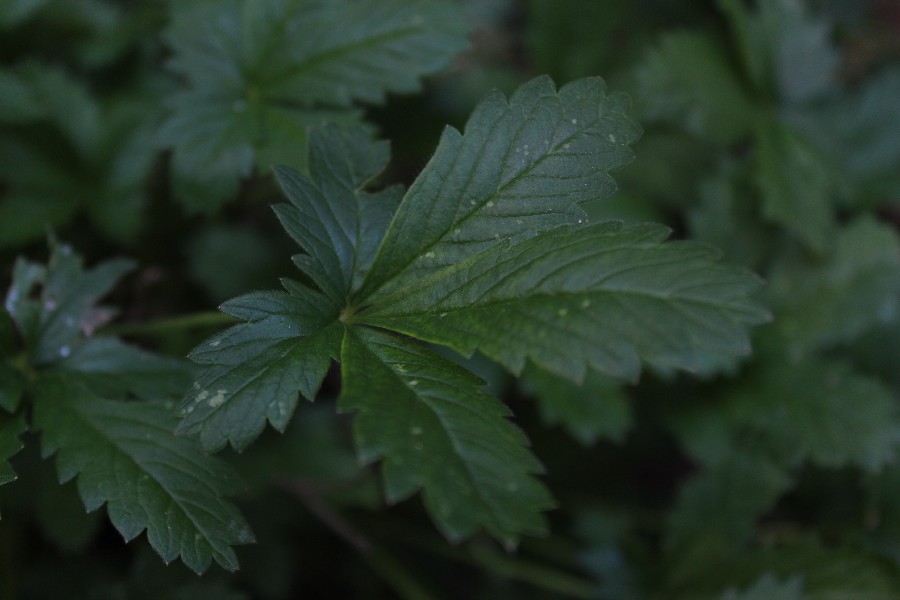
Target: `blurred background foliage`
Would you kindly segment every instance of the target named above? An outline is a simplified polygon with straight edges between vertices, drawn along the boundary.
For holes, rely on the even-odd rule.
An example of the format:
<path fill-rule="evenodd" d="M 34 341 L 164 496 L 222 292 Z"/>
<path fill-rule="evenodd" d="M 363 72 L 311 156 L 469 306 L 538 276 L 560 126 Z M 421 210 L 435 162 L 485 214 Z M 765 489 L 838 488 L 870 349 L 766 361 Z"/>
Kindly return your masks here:
<path fill-rule="evenodd" d="M 292 246 L 268 206 L 279 199 L 267 167 L 276 162 L 304 168 L 305 126 L 321 121 L 364 122 L 374 134 L 392 141 L 393 161 L 384 182 L 409 182 L 425 164 L 445 123 L 461 127 L 475 103 L 491 87 L 507 91 L 542 72 L 559 83 L 594 74 L 633 97 L 635 117 L 645 129 L 633 163 L 617 174 L 618 195 L 587 207 L 592 218 L 666 222 L 678 237 L 707 241 L 767 279 L 765 297 L 776 319 L 756 332 L 753 358 L 738 363 L 711 358 L 706 370 L 692 374 L 653 372 L 631 387 L 595 376 L 579 388 L 533 370 L 517 382 L 477 356 L 471 364 L 508 403 L 547 467 L 547 482 L 559 501 L 550 538 L 527 540 L 517 554 L 508 555 L 484 538 L 451 547 L 435 532 L 415 499 L 385 511 L 374 476 L 354 459 L 346 416 L 334 415 L 332 399 L 339 383 L 330 379 L 317 405 L 304 407 L 283 437 L 270 431 L 247 455 L 229 457 L 249 481 L 242 503 L 259 543 L 239 550 L 243 570 L 232 576 L 215 570 L 199 580 L 178 563 L 164 568 L 141 539 L 126 547 L 97 513 L 85 515 L 72 485 L 57 486 L 51 465 L 27 451 L 14 459 L 22 480 L 0 490 L 0 596 L 31 598 L 600 598 L 610 600 L 671 599 L 888 599 L 900 597 L 900 368 L 900 1 L 492 0 L 463 2 L 470 26 L 468 50 L 450 24 L 425 41 L 459 53 L 452 68 L 416 87 L 417 76 L 434 66 L 416 63 L 388 90 L 373 90 L 362 72 L 353 74 L 359 89 L 332 90 L 279 74 L 319 27 L 342 20 L 348 32 L 379 13 L 320 11 L 318 22 L 299 24 L 299 34 L 264 37 L 278 15 L 258 9 L 254 27 L 272 46 L 228 63 L 229 16 L 242 5 L 148 0 L 3 0 L 0 4 L 0 284 L 8 288 L 14 256 L 45 257 L 47 231 L 77 247 L 91 262 L 128 254 L 141 265 L 113 297 L 137 342 L 180 356 L 210 330 L 140 329 L 143 322 L 207 311 L 229 296 L 269 286 L 291 271 Z M 278 103 L 253 86 L 279 81 Z"/>

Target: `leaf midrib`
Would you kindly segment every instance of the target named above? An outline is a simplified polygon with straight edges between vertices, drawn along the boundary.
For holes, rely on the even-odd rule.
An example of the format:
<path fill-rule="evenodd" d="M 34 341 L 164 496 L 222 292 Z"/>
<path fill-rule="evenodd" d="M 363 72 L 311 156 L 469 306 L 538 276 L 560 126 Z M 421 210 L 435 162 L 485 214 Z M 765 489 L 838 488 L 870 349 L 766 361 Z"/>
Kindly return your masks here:
<path fill-rule="evenodd" d="M 447 227 L 428 245 L 421 248 L 420 253 L 407 260 L 402 267 L 393 269 L 395 274 L 367 293 L 365 297 L 357 300 L 357 304 L 370 297 L 406 271 L 416 260 L 442 242 L 452 229 L 457 228 L 477 213 L 489 202 L 500 196 L 503 192 L 523 179 L 547 159 L 566 144 L 584 134 L 607 116 L 599 112 L 597 118 L 589 122 L 586 126 L 570 136 L 561 139 L 558 143 L 505 184 L 498 186 L 494 192 L 484 198 L 459 220 L 455 220 Z M 491 126 L 490 132 L 484 139 L 484 143 L 479 154 L 479 159 L 484 153 L 484 148 L 501 120 L 497 118 Z M 462 191 L 467 190 L 471 184 L 478 161 L 474 161 Z M 457 152 L 454 158 L 454 165 L 458 160 L 461 152 Z M 366 289 L 365 281 L 359 288 Z"/>
<path fill-rule="evenodd" d="M 407 27 L 369 37 L 363 40 L 334 48 L 328 51 L 312 55 L 288 68 L 284 69 L 261 81 L 261 86 L 278 86 L 293 78 L 303 75 L 305 71 L 311 71 L 319 65 L 332 61 L 336 61 L 348 55 L 388 42 L 397 40 L 409 35 L 425 33 L 425 29 L 420 27 Z"/>
<path fill-rule="evenodd" d="M 358 340 L 375 359 L 385 365 L 391 374 L 401 387 L 411 394 L 416 404 L 425 406 L 441 427 L 441 431 L 447 438 L 454 452 L 454 456 L 461 465 L 468 476 L 469 481 L 475 495 L 493 518 L 496 525 L 504 522 L 503 517 L 504 511 L 497 507 L 484 496 L 479 485 L 477 485 L 478 479 L 472 472 L 469 462 L 463 458 L 464 454 L 458 446 L 458 442 L 444 422 L 439 413 L 434 409 L 429 401 L 431 398 L 420 392 L 414 387 L 407 384 L 403 376 L 396 371 L 393 366 L 376 353 L 368 344 L 359 338 Z M 433 380 L 436 378 L 429 375 L 416 375 L 417 380 Z M 436 379 L 441 383 L 447 384 L 446 380 Z M 488 526 L 488 523 L 477 523 L 481 526 Z"/>

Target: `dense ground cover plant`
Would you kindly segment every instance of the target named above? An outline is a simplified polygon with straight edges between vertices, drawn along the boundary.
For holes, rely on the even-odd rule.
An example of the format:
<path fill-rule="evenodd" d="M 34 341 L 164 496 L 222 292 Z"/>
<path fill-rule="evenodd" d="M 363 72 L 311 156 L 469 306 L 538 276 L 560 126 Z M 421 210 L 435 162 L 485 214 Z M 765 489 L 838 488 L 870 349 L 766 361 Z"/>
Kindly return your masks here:
<path fill-rule="evenodd" d="M 900 251 L 895 214 L 900 185 L 896 57 L 897 17 L 888 1 L 857 6 L 765 0 L 756 3 L 554 2 L 505 3 L 248 1 L 132 2 L 33 0 L 0 8 L 0 223 L 5 289 L 0 333 L 0 594 L 16 597 L 303 597 L 892 598 L 898 595 L 897 345 Z M 420 94 L 422 78 L 446 69 L 457 64 Z"/>

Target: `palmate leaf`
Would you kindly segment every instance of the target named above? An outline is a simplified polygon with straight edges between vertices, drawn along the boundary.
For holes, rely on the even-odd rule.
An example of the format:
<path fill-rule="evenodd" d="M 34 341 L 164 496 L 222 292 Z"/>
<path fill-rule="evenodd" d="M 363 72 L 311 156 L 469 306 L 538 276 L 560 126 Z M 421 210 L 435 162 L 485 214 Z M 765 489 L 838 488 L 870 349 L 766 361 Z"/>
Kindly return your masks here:
<path fill-rule="evenodd" d="M 382 460 L 386 496 L 396 502 L 422 488 L 426 508 L 445 535 L 458 540 L 482 527 L 508 545 L 522 534 L 541 532 L 550 497 L 533 475 L 541 471 L 523 436 L 506 421 L 507 411 L 479 389 L 478 379 L 400 334 L 445 345 L 469 355 L 477 348 L 518 374 L 528 359 L 575 382 L 582 382 L 589 368 L 617 377 L 637 378 L 643 361 L 664 368 L 704 369 L 713 355 L 748 353 L 747 326 L 767 319 L 767 312 L 748 298 L 760 281 L 746 270 L 719 264 L 717 251 L 704 245 L 664 241 L 669 232 L 662 226 L 585 225 L 579 202 L 603 198 L 615 189 L 608 172 L 629 160 L 639 128 L 624 115 L 628 103 L 595 78 L 574 82 L 558 90 L 547 77 L 523 85 L 509 100 L 494 92 L 478 105 L 463 134 L 448 128 L 436 153 L 393 212 L 400 191 L 369 193 L 363 187 L 385 164 L 385 148 L 357 132 L 326 128 L 311 133 L 310 176 L 280 167 L 276 174 L 291 204 L 275 208 L 283 226 L 306 251 L 294 261 L 318 290 L 284 279 L 287 292 L 259 292 L 225 303 L 222 310 L 244 321 L 196 347 L 191 358 L 208 366 L 182 404 L 181 432 L 200 432 L 202 447 L 212 450 L 228 444 L 242 450 L 269 423 L 284 430 L 300 394 L 312 400 L 333 358 L 342 362 L 341 409 L 357 411 L 356 441 L 362 461 Z"/>
<path fill-rule="evenodd" d="M 9 92 L 31 110 L 24 112 L 13 107 L 0 107 L 8 118 L 19 121 L 15 129 L 6 129 L 0 136 L 0 178 L 5 184 L 4 202 L 0 206 L 0 244 L 20 245 L 44 237 L 48 228 L 64 226 L 79 210 L 84 211 L 103 234 L 120 242 L 132 241 L 142 223 L 147 177 L 158 154 L 151 135 L 162 113 L 147 94 L 137 92 L 126 100 L 103 102 L 91 95 L 85 85 L 61 70 L 29 64 L 4 77 L 0 74 L 0 81 L 17 76 L 19 90 L 0 90 L 0 95 Z"/>
<path fill-rule="evenodd" d="M 807 460 L 824 467 L 855 465 L 874 471 L 889 463 L 900 441 L 898 426 L 900 421 L 893 394 L 880 381 L 857 372 L 845 362 L 812 358 L 792 364 L 781 357 L 771 357 L 769 364 L 753 369 L 740 383 L 727 386 L 716 395 L 717 411 L 710 411 L 704 404 L 684 409 L 672 420 L 674 428 L 690 455 L 709 465 L 715 465 L 737 452 L 772 460 L 785 467 L 794 467 Z"/>
<path fill-rule="evenodd" d="M 225 464 L 200 453 L 196 442 L 188 438 L 177 438 L 172 434 L 177 421 L 166 406 L 158 403 L 117 402 L 103 399 L 59 376 L 47 376 L 39 382 L 35 391 L 35 427 L 42 431 L 43 456 L 56 455 L 60 482 L 64 483 L 77 476 L 78 488 L 87 510 L 92 511 L 106 503 L 110 520 L 128 542 L 146 529 L 151 546 L 168 562 L 180 556 L 189 567 L 199 573 L 205 570 L 213 559 L 228 570 L 237 569 L 237 560 L 231 545 L 253 542 L 252 535 L 240 512 L 223 498 L 240 490 L 239 483 Z"/>
<path fill-rule="evenodd" d="M 255 165 L 263 167 L 287 161 L 303 166 L 307 127 L 327 122 L 358 123 L 360 114 L 351 108 L 355 102 L 380 103 L 388 93 L 417 91 L 421 77 L 445 67 L 453 56 L 465 47 L 467 26 L 457 5 L 439 0 L 376 0 L 354 1 L 247 0 L 172 2 L 174 16 L 167 38 L 174 51 L 172 69 L 187 78 L 193 87 L 178 92 L 168 100 L 173 112 L 162 132 L 162 143 L 175 146 L 173 161 L 177 182 L 183 189 L 192 182 L 208 181 L 215 186 L 198 198 L 184 197 L 193 208 L 209 210 L 219 205 L 222 195 L 234 191 L 239 177 L 247 175 Z"/>
<path fill-rule="evenodd" d="M 361 130 L 330 127 L 313 130 L 310 139 L 310 165 L 314 168 L 310 178 L 284 166 L 276 169 L 276 176 L 291 203 L 274 207 L 284 228 L 308 253 L 294 257 L 296 265 L 317 284 L 324 294 L 288 280 L 282 281 L 289 292 L 259 292 L 228 301 L 220 309 L 245 322 L 199 345 L 190 356 L 197 362 L 210 365 L 197 381 L 182 407 L 181 433 L 200 432 L 204 449 L 218 449 L 228 443 L 241 450 L 256 438 L 268 422 L 282 432 L 296 409 L 298 391 L 312 401 L 333 359 L 339 359 L 342 331 L 339 321 L 340 311 L 346 307 L 353 284 L 361 280 L 387 227 L 399 190 L 395 187 L 373 195 L 360 189 L 365 182 L 384 168 L 387 160 L 387 144 L 371 142 Z"/>
<path fill-rule="evenodd" d="M 648 119 L 678 124 L 690 133 L 725 144 L 734 143 L 751 130 L 753 110 L 750 103 L 723 51 L 707 36 L 690 32 L 676 32 L 663 37 L 657 46 L 647 50 L 635 73 L 644 116 Z"/>
<path fill-rule="evenodd" d="M 179 556 L 194 571 L 204 571 L 213 559 L 232 571 L 238 567 L 232 545 L 251 541 L 251 534 L 236 508 L 223 498 L 241 489 L 230 469 L 201 452 L 197 441 L 173 436 L 178 423 L 169 400 L 191 384 L 191 365 L 187 361 L 154 355 L 106 335 L 93 335 L 114 313 L 95 304 L 132 265 L 129 261 L 114 259 L 87 270 L 70 247 L 52 242 L 52 253 L 47 266 L 20 259 L 13 270 L 13 279 L 0 320 L 0 354 L 17 353 L 19 340 L 24 347 L 13 359 L 0 358 L 0 484 L 15 478 L 6 461 L 22 446 L 18 436 L 30 426 L 41 432 L 44 456 L 56 454 L 61 484 L 77 476 L 83 505 L 91 512 L 106 502 L 112 523 L 128 541 L 147 529 L 150 543 L 167 562 Z M 65 517 L 66 505 L 57 503 L 57 492 L 42 493 L 39 486 L 35 505 L 46 524 Z M 67 523 L 49 536 L 67 546 L 87 543 L 95 517 L 86 529 Z M 143 398 L 148 402 L 127 401 L 129 397 Z M 13 324 L 20 336 L 13 336 Z"/>
<path fill-rule="evenodd" d="M 650 224 L 625 228 L 614 222 L 552 230 L 518 244 L 502 243 L 390 295 L 378 297 L 369 308 L 356 316 L 361 322 L 398 331 L 422 339 L 449 346 L 468 356 L 477 349 L 519 374 L 529 358 L 542 367 L 577 382 L 583 380 L 588 367 L 615 377 L 637 379 L 642 359 L 662 367 L 689 369 L 705 366 L 709 352 L 738 355 L 750 352 L 747 326 L 765 321 L 768 313 L 747 297 L 760 285 L 757 277 L 739 268 L 718 264 L 719 253 L 709 246 L 685 242 L 662 243 L 669 233 L 666 227 Z"/>
<path fill-rule="evenodd" d="M 798 104 L 811 101 L 831 91 L 837 82 L 837 69 L 840 58 L 832 39 L 829 24 L 811 14 L 807 5 L 789 0 L 761 0 L 752 8 L 738 0 L 718 0 L 719 6 L 732 27 L 743 66 L 757 92 L 767 93 L 785 102 Z"/>
<path fill-rule="evenodd" d="M 784 336 L 787 348 L 796 357 L 804 356 L 815 350 L 852 342 L 867 330 L 889 323 L 897 317 L 897 305 L 900 300 L 900 238 L 894 228 L 864 216 L 845 225 L 831 241 L 831 255 L 827 260 L 814 262 L 802 255 L 783 255 L 773 266 L 769 275 L 770 281 L 769 294 L 779 314 L 778 325 Z"/>
<path fill-rule="evenodd" d="M 550 494 L 532 475 L 544 470 L 527 448 L 524 434 L 507 421 L 509 409 L 479 389 L 482 382 L 468 371 L 425 349 L 391 335 L 363 328 L 346 330 L 341 357 L 344 381 L 339 408 L 358 412 L 354 432 L 361 459 L 367 462 L 382 459 L 387 501 L 401 501 L 422 487 L 424 503 L 435 522 L 452 541 L 468 537 L 482 527 L 509 546 L 515 544 L 521 533 L 541 534 L 547 527 L 540 512 L 551 507 Z"/>
<path fill-rule="evenodd" d="M 866 206 L 897 196 L 900 189 L 900 129 L 883 125 L 900 120 L 900 104 L 892 100 L 900 95 L 900 68 L 895 67 L 883 70 L 852 95 L 838 96 L 820 106 L 793 111 L 787 115 L 791 125 L 816 144 L 817 149 L 830 159 L 830 166 L 841 171 L 841 186 L 845 201 L 852 206 L 859 206 L 864 199 Z"/>

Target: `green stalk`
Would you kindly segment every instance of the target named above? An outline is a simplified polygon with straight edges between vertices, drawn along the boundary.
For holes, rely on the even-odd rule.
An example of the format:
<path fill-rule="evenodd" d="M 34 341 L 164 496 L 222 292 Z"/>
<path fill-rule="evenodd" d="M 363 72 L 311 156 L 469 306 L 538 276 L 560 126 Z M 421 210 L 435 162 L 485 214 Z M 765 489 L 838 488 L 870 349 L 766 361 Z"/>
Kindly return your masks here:
<path fill-rule="evenodd" d="M 395 526 L 384 534 L 392 535 L 402 543 L 408 544 L 461 563 L 468 564 L 507 579 L 522 582 L 552 593 L 560 597 L 586 599 L 595 598 L 597 590 L 595 582 L 541 562 L 521 558 L 501 552 L 488 544 L 475 542 L 462 546 L 456 546 L 436 541 L 420 534 L 401 527 Z M 397 535 L 402 529 L 403 535 Z"/>
<path fill-rule="evenodd" d="M 211 311 L 175 317 L 164 318 L 144 323 L 126 323 L 114 325 L 104 328 L 106 332 L 117 335 L 162 335 L 181 330 L 234 324 L 236 321 L 233 317 L 217 311 Z"/>

